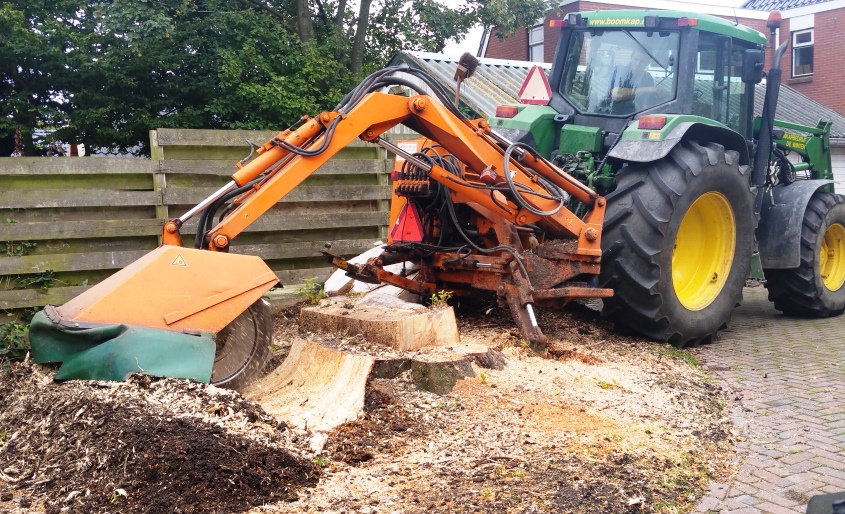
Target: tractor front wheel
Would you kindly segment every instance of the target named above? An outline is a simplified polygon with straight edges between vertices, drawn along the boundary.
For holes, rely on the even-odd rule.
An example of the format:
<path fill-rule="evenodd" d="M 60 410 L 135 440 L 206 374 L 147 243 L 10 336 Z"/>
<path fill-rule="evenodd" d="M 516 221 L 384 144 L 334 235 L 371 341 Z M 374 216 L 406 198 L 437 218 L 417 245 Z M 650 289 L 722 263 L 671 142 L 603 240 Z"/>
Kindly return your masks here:
<path fill-rule="evenodd" d="M 604 301 L 603 315 L 632 330 L 653 339 L 669 342 L 677 347 L 692 346 L 711 341 L 719 330 L 727 326 L 733 309 L 741 301 L 744 282 L 749 272 L 756 222 L 753 205 L 754 193 L 750 186 L 748 167 L 739 165 L 739 154 L 714 143 L 700 145 L 694 142 L 681 142 L 663 159 L 650 163 L 628 165 L 617 174 L 617 189 L 609 195 L 602 240 L 603 253 L 600 283 L 614 290 L 614 296 Z"/>
<path fill-rule="evenodd" d="M 800 266 L 794 269 L 765 269 L 766 286 L 769 293 L 769 300 L 774 302 L 775 308 L 789 315 L 813 318 L 820 318 L 841 315 L 845 309 L 845 238 L 845 197 L 818 190 L 810 199 L 803 218 L 800 248 Z"/>

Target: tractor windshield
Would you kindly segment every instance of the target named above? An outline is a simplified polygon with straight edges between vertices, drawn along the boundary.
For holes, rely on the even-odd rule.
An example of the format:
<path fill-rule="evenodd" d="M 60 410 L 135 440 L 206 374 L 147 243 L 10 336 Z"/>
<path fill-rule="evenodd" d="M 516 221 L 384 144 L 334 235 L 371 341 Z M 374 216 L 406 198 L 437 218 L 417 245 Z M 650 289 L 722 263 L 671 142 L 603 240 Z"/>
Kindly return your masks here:
<path fill-rule="evenodd" d="M 679 33 L 671 31 L 633 31 L 616 29 L 574 31 L 565 63 L 565 70 L 560 92 L 582 113 L 627 116 L 673 99 L 676 93 L 676 58 L 678 51 Z"/>

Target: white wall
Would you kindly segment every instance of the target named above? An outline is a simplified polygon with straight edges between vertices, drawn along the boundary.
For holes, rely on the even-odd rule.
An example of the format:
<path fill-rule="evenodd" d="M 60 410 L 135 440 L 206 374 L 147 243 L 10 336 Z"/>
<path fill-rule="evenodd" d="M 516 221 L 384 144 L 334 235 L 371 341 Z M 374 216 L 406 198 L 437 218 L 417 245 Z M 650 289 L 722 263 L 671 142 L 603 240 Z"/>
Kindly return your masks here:
<path fill-rule="evenodd" d="M 831 147 L 831 153 L 832 165 L 835 183 L 835 191 L 840 194 L 845 194 L 845 147 Z"/>

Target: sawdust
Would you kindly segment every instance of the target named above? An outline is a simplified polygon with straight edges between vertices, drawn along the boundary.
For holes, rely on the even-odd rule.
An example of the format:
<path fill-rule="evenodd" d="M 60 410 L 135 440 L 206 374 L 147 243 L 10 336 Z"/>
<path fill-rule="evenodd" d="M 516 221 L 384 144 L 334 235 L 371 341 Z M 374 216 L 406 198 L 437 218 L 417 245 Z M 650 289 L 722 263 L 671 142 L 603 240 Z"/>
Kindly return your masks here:
<path fill-rule="evenodd" d="M 284 512 L 369 513 L 478 512 L 688 512 L 711 480 L 728 475 L 734 444 L 723 391 L 685 355 L 664 345 L 616 335 L 592 310 L 576 305 L 562 313 L 540 311 L 540 322 L 552 342 L 548 353 L 538 356 L 522 343 L 506 311 L 488 306 L 466 309 L 458 316 L 462 341 L 498 347 L 508 360 L 503 371 L 475 368 L 476 376 L 459 382 L 450 394 L 439 396 L 416 389 L 407 373 L 392 380 L 372 380 L 368 386 L 364 416 L 331 432 L 321 455 L 308 454 L 308 435 L 286 427 L 235 393 L 184 381 L 138 377 L 125 384 L 82 382 L 53 384 L 50 368 L 23 364 L 0 376 L 0 467 L 0 512 Z M 297 333 L 295 311 L 285 311 L 276 316 L 274 363 L 279 364 Z M 350 338 L 340 337 L 338 345 L 353 344 Z"/>

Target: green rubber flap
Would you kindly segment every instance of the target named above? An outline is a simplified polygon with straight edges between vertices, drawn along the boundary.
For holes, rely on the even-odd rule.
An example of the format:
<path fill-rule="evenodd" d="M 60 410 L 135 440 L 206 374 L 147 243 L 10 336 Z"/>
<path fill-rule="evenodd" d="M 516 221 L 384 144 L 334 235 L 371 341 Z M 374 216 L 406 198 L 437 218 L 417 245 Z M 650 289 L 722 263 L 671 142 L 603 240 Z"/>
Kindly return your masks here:
<path fill-rule="evenodd" d="M 80 379 L 97 380 L 125 380 L 131 373 L 141 373 L 156 376 L 193 379 L 207 384 L 210 380 L 216 347 L 212 334 L 193 335 L 125 325 L 109 325 L 90 328 L 72 328 L 52 323 L 43 311 L 36 314 L 30 326 L 30 343 L 34 362 L 64 362 L 55 376 L 56 380 Z"/>
<path fill-rule="evenodd" d="M 53 323 L 43 310 L 35 314 L 30 324 L 29 331 L 29 337 L 32 357 L 36 363 L 46 363 L 63 362 L 74 355 L 81 351 L 86 350 L 119 336 L 127 327 L 123 325 L 107 325 L 94 328 L 72 328 Z"/>

